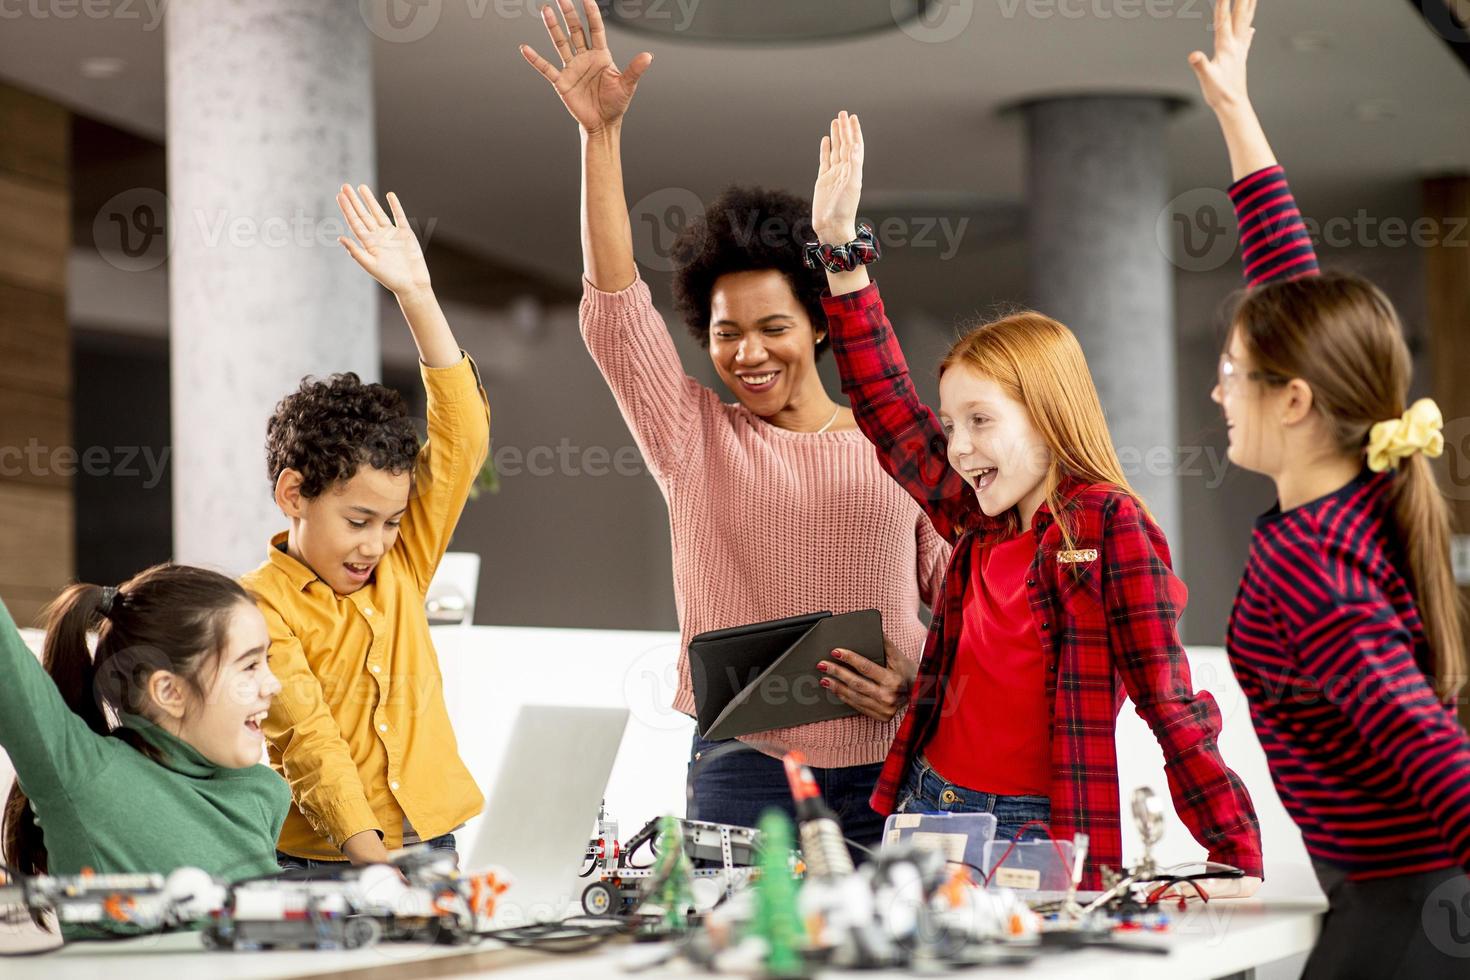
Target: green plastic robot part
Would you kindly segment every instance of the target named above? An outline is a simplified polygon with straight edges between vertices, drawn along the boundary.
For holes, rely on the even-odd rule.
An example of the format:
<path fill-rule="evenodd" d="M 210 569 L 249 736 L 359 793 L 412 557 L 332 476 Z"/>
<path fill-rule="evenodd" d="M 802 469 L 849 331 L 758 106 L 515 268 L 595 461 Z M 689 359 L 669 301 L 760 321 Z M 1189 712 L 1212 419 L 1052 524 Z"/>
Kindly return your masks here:
<path fill-rule="evenodd" d="M 782 811 L 770 810 L 760 820 L 761 845 L 754 917 L 750 925 L 749 934 L 760 938 L 766 943 L 765 976 L 779 978 L 801 978 L 809 975 L 802 950 L 805 940 L 805 932 L 797 904 L 798 885 L 790 865 L 793 837 L 792 823 Z"/>
<path fill-rule="evenodd" d="M 662 908 L 661 932 L 680 934 L 687 932 L 689 925 L 688 917 L 692 902 L 692 865 L 683 848 L 683 833 L 677 818 L 667 815 L 661 818 L 657 841 L 657 857 L 654 869 L 653 884 L 644 901 Z"/>

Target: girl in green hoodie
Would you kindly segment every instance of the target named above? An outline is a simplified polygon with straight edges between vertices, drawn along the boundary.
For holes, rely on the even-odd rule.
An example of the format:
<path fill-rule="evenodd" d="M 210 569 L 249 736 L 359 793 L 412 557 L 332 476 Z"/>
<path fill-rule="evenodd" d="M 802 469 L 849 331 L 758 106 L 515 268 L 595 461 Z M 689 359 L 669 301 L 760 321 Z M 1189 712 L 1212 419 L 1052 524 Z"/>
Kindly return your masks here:
<path fill-rule="evenodd" d="M 68 587 L 48 610 L 43 667 L 24 644 L 7 609 L 0 607 L 0 740 L 18 775 L 3 813 L 4 860 L 13 874 L 167 872 L 190 865 L 226 881 L 276 872 L 275 847 L 291 796 L 284 780 L 261 762 L 263 745 L 259 724 L 280 686 L 267 664 L 267 626 L 246 590 L 219 573 L 182 565 L 160 565 L 142 572 L 116 589 L 81 584 Z M 89 651 L 88 633 L 96 630 L 95 654 Z"/>

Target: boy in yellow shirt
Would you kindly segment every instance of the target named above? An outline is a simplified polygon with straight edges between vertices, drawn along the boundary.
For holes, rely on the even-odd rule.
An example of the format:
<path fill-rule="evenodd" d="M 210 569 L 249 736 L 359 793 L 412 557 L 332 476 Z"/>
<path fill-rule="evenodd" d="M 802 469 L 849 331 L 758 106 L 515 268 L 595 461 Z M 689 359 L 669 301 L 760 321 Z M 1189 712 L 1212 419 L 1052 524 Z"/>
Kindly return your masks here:
<path fill-rule="evenodd" d="M 291 527 L 272 539 L 267 561 L 241 579 L 258 600 L 271 634 L 270 665 L 283 687 L 264 726 L 271 763 L 290 783 L 293 801 L 278 844 L 283 867 L 386 861 L 388 850 L 420 841 L 453 851 L 453 831 L 481 810 L 484 798 L 458 755 L 425 611 L 425 595 L 489 448 L 489 409 L 474 363 L 460 349 L 433 293 L 423 253 L 395 195 L 387 194 L 391 220 L 366 185 L 355 191 L 345 184 L 336 198 L 353 237 L 338 240 L 362 267 L 396 296 L 417 345 L 427 398 L 428 440 L 422 447 L 400 396 L 384 386 L 362 384 L 354 373 L 308 380 L 280 402 L 268 425 L 267 456 L 276 501 Z"/>

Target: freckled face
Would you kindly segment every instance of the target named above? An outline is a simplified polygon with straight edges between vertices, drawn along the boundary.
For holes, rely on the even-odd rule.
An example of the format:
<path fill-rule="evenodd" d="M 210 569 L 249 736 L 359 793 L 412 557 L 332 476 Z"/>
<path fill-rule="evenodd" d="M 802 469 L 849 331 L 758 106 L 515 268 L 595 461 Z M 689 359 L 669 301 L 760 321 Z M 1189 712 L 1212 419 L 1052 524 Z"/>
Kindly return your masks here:
<path fill-rule="evenodd" d="M 1045 484 L 1052 459 L 1051 451 L 1035 428 L 1025 406 L 1005 392 L 997 382 L 962 363 L 946 369 L 940 379 L 940 421 L 948 437 L 947 452 L 950 465 L 969 482 L 985 515 L 995 517 L 1019 506 L 1024 514 L 1033 514 L 1045 497 Z"/>

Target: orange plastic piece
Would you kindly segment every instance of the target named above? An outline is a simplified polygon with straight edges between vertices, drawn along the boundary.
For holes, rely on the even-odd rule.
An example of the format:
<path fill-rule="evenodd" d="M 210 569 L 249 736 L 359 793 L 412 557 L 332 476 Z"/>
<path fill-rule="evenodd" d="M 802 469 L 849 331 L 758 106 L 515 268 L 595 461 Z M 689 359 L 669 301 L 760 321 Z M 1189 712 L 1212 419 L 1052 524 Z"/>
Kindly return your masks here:
<path fill-rule="evenodd" d="M 500 880 L 492 871 L 471 878 L 471 888 L 470 907 L 475 914 L 486 917 L 492 917 L 497 898 L 508 890 L 509 884 Z"/>
<path fill-rule="evenodd" d="M 103 908 L 106 915 L 115 922 L 125 923 L 131 920 L 131 910 L 137 906 L 134 897 L 115 894 L 109 896 L 104 900 Z"/>

